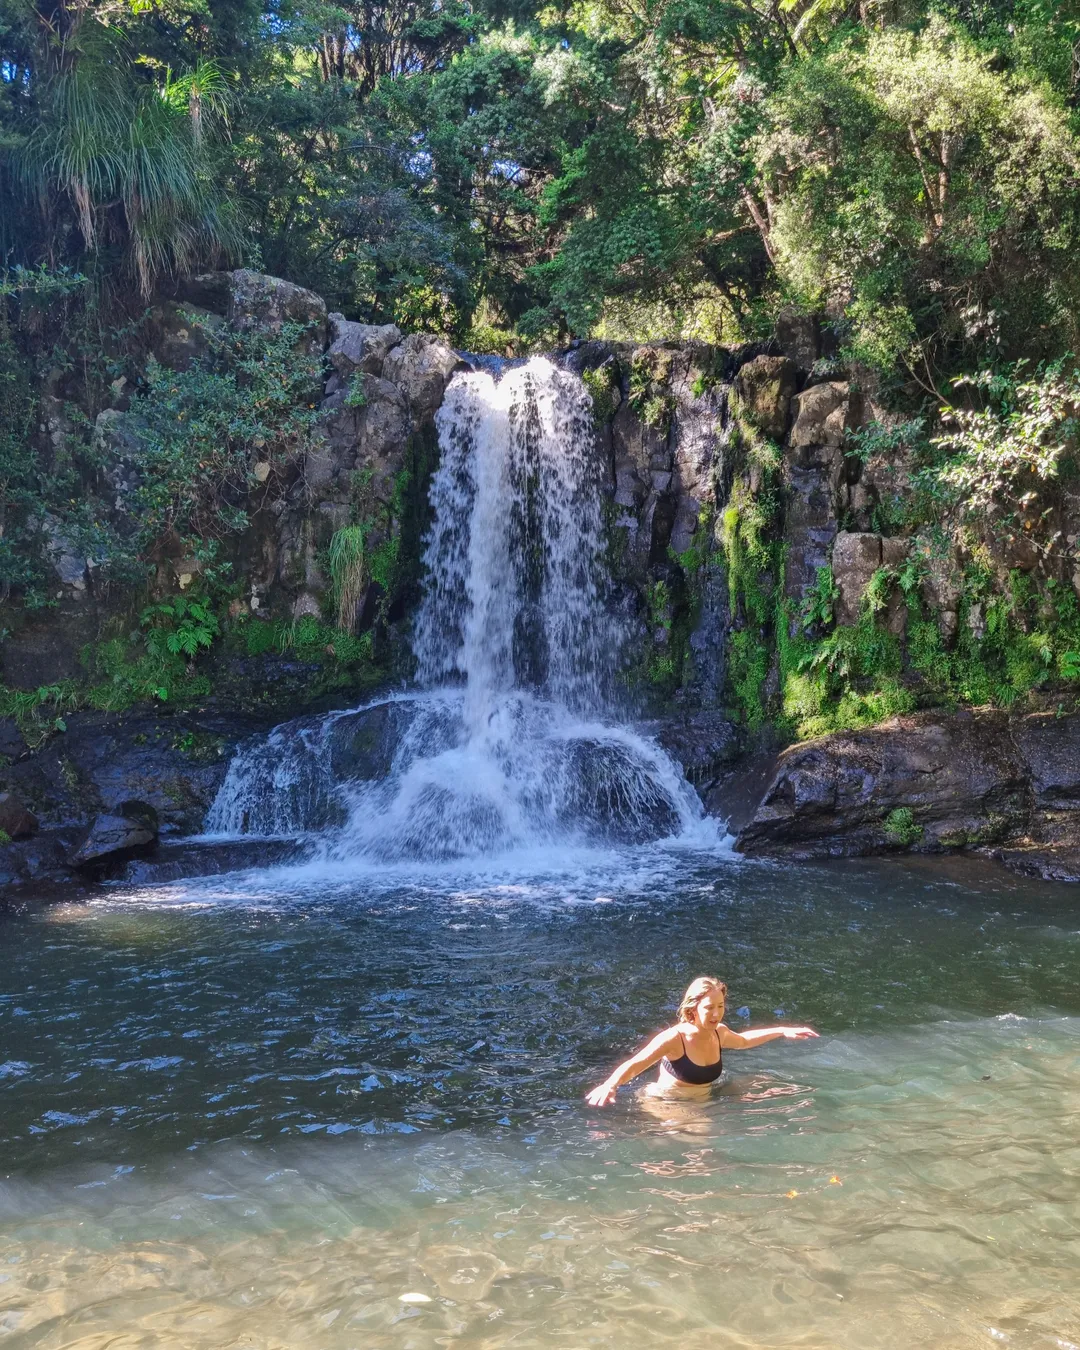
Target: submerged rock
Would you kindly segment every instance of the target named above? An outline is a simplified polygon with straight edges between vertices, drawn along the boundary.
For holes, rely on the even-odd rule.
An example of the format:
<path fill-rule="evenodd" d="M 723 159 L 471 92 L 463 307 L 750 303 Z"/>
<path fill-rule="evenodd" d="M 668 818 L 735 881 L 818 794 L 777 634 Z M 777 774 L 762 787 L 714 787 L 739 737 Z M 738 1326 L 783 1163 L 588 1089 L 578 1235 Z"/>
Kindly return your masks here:
<path fill-rule="evenodd" d="M 1011 871 L 1019 875 L 1049 881 L 1080 883 L 1080 848 L 1029 846 L 1015 848 L 993 849 L 990 854 L 993 859 Z"/>

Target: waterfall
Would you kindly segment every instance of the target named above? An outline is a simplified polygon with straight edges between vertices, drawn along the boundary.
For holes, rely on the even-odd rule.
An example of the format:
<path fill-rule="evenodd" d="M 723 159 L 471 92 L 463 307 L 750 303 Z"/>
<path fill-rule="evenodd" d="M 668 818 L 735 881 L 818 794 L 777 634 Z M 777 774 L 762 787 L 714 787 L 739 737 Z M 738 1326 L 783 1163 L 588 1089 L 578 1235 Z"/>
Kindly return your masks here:
<path fill-rule="evenodd" d="M 434 688 L 454 679 L 465 679 L 467 722 L 478 729 L 500 697 L 519 687 L 541 690 L 572 711 L 593 712 L 604 705 L 620 635 L 599 600 L 603 541 L 600 496 L 590 397 L 579 378 L 538 357 L 495 382 L 488 373 L 461 375 L 451 383 L 437 419 L 442 460 L 430 493 L 435 519 L 424 558 L 430 580 L 418 617 L 414 644 L 420 682 Z"/>
<path fill-rule="evenodd" d="M 434 519 L 425 546 L 426 585 L 413 632 L 419 692 L 319 718 L 286 723 L 235 756 L 206 824 L 209 833 L 318 834 L 320 855 L 329 861 L 437 861 L 567 845 L 628 844 L 687 834 L 701 821 L 701 805 L 680 771 L 659 746 L 618 723 L 611 706 L 623 635 L 603 601 L 603 544 L 600 471 L 589 395 L 580 378 L 541 358 L 496 377 L 478 372 L 455 375 L 437 417 L 441 461 L 430 488 Z"/>

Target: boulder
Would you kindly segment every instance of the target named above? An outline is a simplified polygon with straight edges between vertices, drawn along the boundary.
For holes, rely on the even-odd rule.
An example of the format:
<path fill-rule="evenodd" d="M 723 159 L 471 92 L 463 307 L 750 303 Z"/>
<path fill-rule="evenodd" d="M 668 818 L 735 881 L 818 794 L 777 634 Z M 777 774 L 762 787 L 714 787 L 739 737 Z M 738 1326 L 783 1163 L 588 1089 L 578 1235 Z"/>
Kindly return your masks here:
<path fill-rule="evenodd" d="M 312 332 L 302 343 L 307 351 L 321 352 L 326 346 L 327 311 L 324 300 L 314 292 L 281 279 L 247 269 L 202 274 L 186 281 L 178 289 L 179 299 L 210 311 L 224 318 L 237 330 L 259 329 L 272 332 L 277 331 L 287 322 L 312 325 Z"/>
<path fill-rule="evenodd" d="M 223 318 L 212 310 L 165 300 L 150 311 L 148 328 L 151 351 L 160 364 L 174 371 L 184 371 L 210 354 L 211 346 L 206 330 L 219 330 L 225 327 Z"/>
<path fill-rule="evenodd" d="M 146 424 L 134 413 L 105 408 L 96 418 L 92 440 L 92 449 L 97 461 L 103 465 L 102 475 L 113 509 L 118 513 L 121 526 L 126 521 L 129 529 L 132 523 L 128 508 L 130 498 L 142 479 L 138 467 L 141 449 L 139 430 Z"/>
<path fill-rule="evenodd" d="M 793 398 L 794 420 L 789 439 L 790 447 L 803 453 L 798 458 L 801 463 L 808 464 L 814 462 L 813 450 L 823 449 L 838 449 L 843 445 L 848 417 L 849 387 L 846 382 L 828 382 L 812 386 Z"/>
<path fill-rule="evenodd" d="M 288 322 L 309 325 L 311 334 L 303 339 L 302 345 L 311 352 L 320 352 L 325 348 L 327 315 L 325 301 L 314 292 L 280 279 L 240 268 L 231 274 L 232 281 L 227 318 L 234 328 L 243 331 L 252 329 L 275 332 Z"/>
<path fill-rule="evenodd" d="M 841 532 L 835 536 L 832 555 L 832 574 L 839 593 L 836 608 L 836 622 L 842 625 L 853 625 L 857 623 L 862 599 L 871 578 L 882 565 L 882 539 L 877 534 Z"/>
<path fill-rule="evenodd" d="M 0 831 L 7 835 L 11 841 L 29 837 L 38 831 L 38 819 L 24 804 L 17 795 L 9 792 L 0 792 Z"/>
<path fill-rule="evenodd" d="M 412 411 L 417 415 L 432 414 L 441 404 L 447 384 L 455 369 L 467 369 L 467 364 L 448 346 L 438 338 L 425 334 L 411 334 L 389 351 L 384 361 L 382 372 L 383 378 L 396 384 L 405 396 Z"/>
<path fill-rule="evenodd" d="M 390 772 L 396 751 L 416 716 L 415 704 L 405 700 L 380 703 L 357 712 L 344 715 L 335 721 L 330 734 L 330 762 L 334 780 L 338 782 L 366 782 L 384 779 Z"/>
<path fill-rule="evenodd" d="M 801 468 L 792 466 L 787 469 L 785 488 L 784 538 L 786 562 L 784 573 L 786 596 L 800 605 L 816 580 L 819 569 L 829 562 L 831 548 L 837 533 L 837 521 L 831 475 L 827 468 Z"/>
<path fill-rule="evenodd" d="M 96 816 L 86 834 L 69 856 L 69 864 L 76 869 L 100 864 L 109 859 L 128 856 L 155 843 L 158 835 L 158 820 L 156 811 L 148 803 L 129 801 L 122 804 L 115 814 L 104 814 Z"/>
<path fill-rule="evenodd" d="M 377 376 L 381 374 L 384 360 L 389 351 L 401 341 L 402 334 L 396 325 L 369 325 L 346 320 L 341 314 L 333 313 L 329 315 L 331 342 L 327 356 L 337 376 L 347 385 L 356 370 Z"/>
<path fill-rule="evenodd" d="M 123 814 L 123 804 L 132 800 L 144 802 L 156 811 L 162 833 L 196 833 L 202 828 L 204 816 L 225 774 L 230 754 L 238 739 L 264 723 L 242 713 L 178 713 L 167 710 L 118 713 L 92 711 L 67 713 L 65 732 L 53 735 L 31 753 L 25 751 L 10 764 L 0 766 L 0 789 L 15 793 L 40 820 L 43 831 L 64 828 L 85 832 L 87 822 L 95 816 Z"/>
<path fill-rule="evenodd" d="M 759 355 L 741 367 L 736 377 L 735 387 L 744 408 L 752 421 L 765 435 L 778 439 L 786 433 L 791 403 L 796 387 L 796 366 L 786 357 Z"/>
<path fill-rule="evenodd" d="M 1080 716 L 1059 716 L 1054 713 L 1036 713 L 1018 720 L 1014 725 L 1013 739 L 1028 770 L 1032 809 L 1031 834 L 1038 841 L 1080 848 Z"/>
<path fill-rule="evenodd" d="M 405 396 L 396 384 L 362 372 L 358 391 L 363 401 L 357 404 L 346 402 L 343 392 L 335 393 L 322 402 L 320 416 L 324 437 L 323 443 L 308 453 L 304 471 L 306 487 L 317 499 L 337 495 L 347 501 L 351 495 L 350 475 L 357 470 L 371 470 L 370 490 L 378 499 L 390 500 L 394 476 L 403 468 L 411 427 Z"/>
<path fill-rule="evenodd" d="M 0 848 L 0 907 L 3 903 L 4 893 L 8 888 L 16 888 L 28 883 L 34 883 L 34 899 L 42 898 L 42 883 L 68 883 L 71 878 L 71 869 L 67 860 L 72 845 L 79 834 L 69 830 L 44 830 L 30 838 L 17 841 Z"/>
<path fill-rule="evenodd" d="M 1030 773 L 1004 713 L 981 711 L 950 714 L 931 712 L 896 718 L 866 731 L 838 733 L 786 749 L 751 821 L 739 833 L 736 848 L 745 853 L 803 857 L 861 855 L 914 844 L 922 848 L 964 847 L 999 842 L 1023 834 L 1031 822 Z M 892 815 L 896 811 L 911 812 L 910 820 Z"/>
<path fill-rule="evenodd" d="M 923 599 L 930 613 L 935 615 L 942 638 L 948 645 L 953 642 L 959 630 L 959 606 L 963 588 L 963 575 L 953 549 L 943 554 L 928 537 L 917 537 L 913 544 L 916 555 L 923 560 L 925 567 L 921 587 Z"/>

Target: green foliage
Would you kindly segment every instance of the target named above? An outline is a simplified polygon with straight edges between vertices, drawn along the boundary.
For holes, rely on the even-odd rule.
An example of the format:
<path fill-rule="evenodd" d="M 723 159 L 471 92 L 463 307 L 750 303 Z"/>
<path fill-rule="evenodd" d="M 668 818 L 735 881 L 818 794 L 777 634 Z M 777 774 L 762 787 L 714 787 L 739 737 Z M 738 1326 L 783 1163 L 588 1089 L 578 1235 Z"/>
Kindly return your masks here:
<path fill-rule="evenodd" d="M 942 411 L 946 430 L 932 442 L 945 458 L 921 472 L 921 483 L 936 496 L 941 507 L 961 521 L 973 521 L 984 529 L 990 522 L 1010 542 L 1022 533 L 1033 546 L 1052 552 L 1056 539 L 1045 540 L 1045 523 L 1054 508 L 1053 490 L 1060 478 L 1077 473 L 1080 428 L 1080 373 L 1071 356 L 1039 367 L 1029 375 L 1023 361 L 999 372 L 984 370 L 975 377 L 956 379 L 955 388 L 982 396 L 982 407 L 947 407 Z"/>
<path fill-rule="evenodd" d="M 322 623 L 312 615 L 306 615 L 294 621 L 272 621 L 252 620 L 245 626 L 245 645 L 248 656 L 258 656 L 272 652 L 279 655 L 290 654 L 303 661 L 323 665 L 329 664 L 344 668 L 357 666 L 371 668 L 373 664 L 373 634 L 369 631 L 358 637 Z M 376 678 L 383 672 L 374 669 L 373 673 Z"/>
<path fill-rule="evenodd" d="M 58 42 L 56 29 L 43 60 L 28 42 L 22 54 L 35 77 L 27 80 L 31 97 L 21 110 L 22 135 L 13 146 L 9 143 L 8 199 L 31 236 L 54 231 L 57 239 L 74 226 L 84 255 L 102 248 L 119 249 L 126 268 L 142 295 L 149 295 L 155 280 L 163 271 L 187 269 L 222 248 L 237 248 L 238 238 L 212 145 L 224 122 L 228 99 L 223 75 L 213 61 L 197 61 L 184 75 L 174 78 L 167 66 L 156 81 L 134 65 L 130 48 L 103 14 L 89 14 L 79 23 L 55 16 L 69 42 Z M 43 14 L 41 38 L 48 44 L 48 21 Z M 13 234 L 17 248 L 26 245 Z"/>
<path fill-rule="evenodd" d="M 345 405 L 357 409 L 366 406 L 368 400 L 365 388 L 365 374 L 360 371 L 355 371 L 352 376 L 344 400 Z"/>
<path fill-rule="evenodd" d="M 908 847 L 920 841 L 924 833 L 923 828 L 915 822 L 912 810 L 906 807 L 893 809 L 883 820 L 883 830 L 889 842 L 899 847 Z"/>
<path fill-rule="evenodd" d="M 831 566 L 827 564 L 818 569 L 814 583 L 808 591 L 803 606 L 801 616 L 803 629 L 824 628 L 833 624 L 835 607 L 840 593 L 834 579 Z"/>
<path fill-rule="evenodd" d="M 181 594 L 171 599 L 146 607 L 140 617 L 140 626 L 145 630 L 145 644 L 150 655 L 164 659 L 170 656 L 195 657 L 201 649 L 209 648 L 220 631 L 220 625 L 208 598 Z"/>
<path fill-rule="evenodd" d="M 846 453 L 856 457 L 864 464 L 876 456 L 894 454 L 921 444 L 926 428 L 926 419 L 919 417 L 889 425 L 872 421 L 848 434 L 845 447 Z"/>
<path fill-rule="evenodd" d="M 80 701 L 97 708 L 116 712 L 144 699 L 183 705 L 205 698 L 211 691 L 210 679 L 195 668 L 196 657 L 210 649 L 220 636 L 221 626 L 211 600 L 207 596 L 182 594 L 145 607 L 140 614 L 138 629 L 88 645 L 82 652 L 82 663 L 88 674 L 89 687 L 79 693 Z"/>
<path fill-rule="evenodd" d="M 719 519 L 718 538 L 725 565 L 733 627 L 729 637 L 727 681 L 737 712 L 750 727 L 761 726 L 768 717 L 762 692 L 771 666 L 772 645 L 768 629 L 774 617 L 775 572 L 778 551 L 769 536 L 776 512 L 776 500 L 770 491 L 754 495 L 744 483 L 737 483 Z"/>
<path fill-rule="evenodd" d="M 673 628 L 674 602 L 670 585 L 665 580 L 656 580 L 645 587 L 647 633 L 644 677 L 662 693 L 671 694 L 677 686 L 681 675 L 684 655 L 680 643 L 675 642 Z"/>
<path fill-rule="evenodd" d="M 285 323 L 277 333 L 233 331 L 208 324 L 192 316 L 192 326 L 203 335 L 210 355 L 179 373 L 151 361 L 146 374 L 147 390 L 131 407 L 135 419 L 133 443 L 127 454 L 139 475 L 130 504 L 139 529 L 132 545 L 139 555 L 178 538 L 196 559 L 213 558 L 218 540 L 247 526 L 246 498 L 258 483 L 253 472 L 256 460 L 281 463 L 300 454 L 310 444 L 315 415 L 310 395 L 319 378 L 319 360 L 303 347 L 304 326 Z"/>
<path fill-rule="evenodd" d="M 583 371 L 582 378 L 592 399 L 594 421 L 597 427 L 601 428 L 611 421 L 616 409 L 615 371 L 613 366 L 606 363 L 600 367 Z"/>
<path fill-rule="evenodd" d="M 74 682 L 65 681 L 31 690 L 16 690 L 0 685 L 0 717 L 10 717 L 15 720 L 29 748 L 37 748 L 54 733 L 67 731 L 63 713 L 71 711 L 78 706 L 78 693 Z"/>
<path fill-rule="evenodd" d="M 935 619 L 924 616 L 917 598 L 909 599 L 908 657 L 913 669 L 921 675 L 938 700 L 954 703 L 987 704 L 1008 708 L 1032 692 L 1058 681 L 1080 681 L 1080 663 L 1075 660 L 1080 641 L 1080 609 L 1073 589 L 1052 581 L 1038 589 L 1027 575 L 1013 572 L 1006 595 L 989 593 L 984 575 L 969 572 L 960 611 L 960 629 L 953 648 L 945 648 Z"/>
<path fill-rule="evenodd" d="M 1071 186 L 1080 152 L 1060 99 L 1024 71 L 995 68 L 977 41 L 960 25 L 935 17 L 916 31 L 887 27 L 834 42 L 789 67 L 763 106 L 758 128 L 746 144 L 756 166 L 759 190 L 771 198 L 769 248 L 781 275 L 794 292 L 812 304 L 846 292 L 844 330 L 851 357 L 886 372 L 899 360 L 913 380 L 934 393 L 935 369 L 964 353 L 985 353 L 1000 343 L 1008 349 L 1052 331 L 1067 341 L 1074 327 L 1069 298 L 1077 279 L 1063 258 L 1075 248 L 1079 218 Z"/>
<path fill-rule="evenodd" d="M 661 434 L 666 435 L 670 427 L 675 405 L 669 382 L 671 353 L 650 349 L 643 349 L 634 355 L 630 368 L 628 398 L 629 404 L 641 421 Z"/>

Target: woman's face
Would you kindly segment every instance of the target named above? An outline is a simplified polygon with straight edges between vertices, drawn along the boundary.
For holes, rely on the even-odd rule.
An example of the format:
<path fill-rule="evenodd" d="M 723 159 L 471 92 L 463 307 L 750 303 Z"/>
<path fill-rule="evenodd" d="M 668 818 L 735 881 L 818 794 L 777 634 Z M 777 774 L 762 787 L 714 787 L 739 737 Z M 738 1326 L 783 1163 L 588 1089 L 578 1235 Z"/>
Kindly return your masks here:
<path fill-rule="evenodd" d="M 695 1021 L 701 1026 L 707 1028 L 713 1028 L 719 1025 L 723 1020 L 725 1005 L 725 994 L 719 989 L 715 989 L 708 992 L 698 1003 L 694 1011 Z"/>

